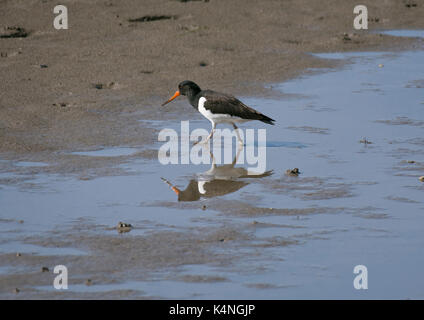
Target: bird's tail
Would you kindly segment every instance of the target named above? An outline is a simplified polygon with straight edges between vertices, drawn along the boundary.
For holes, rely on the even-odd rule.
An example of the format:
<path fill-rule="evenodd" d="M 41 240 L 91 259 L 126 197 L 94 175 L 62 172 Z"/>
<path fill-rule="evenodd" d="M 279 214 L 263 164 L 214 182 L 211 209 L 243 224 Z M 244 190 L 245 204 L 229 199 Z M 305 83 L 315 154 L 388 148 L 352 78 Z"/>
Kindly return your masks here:
<path fill-rule="evenodd" d="M 259 119 L 259 120 L 265 123 L 272 125 L 274 125 L 275 120 L 268 117 L 264 115 L 263 114 L 261 119 Z"/>

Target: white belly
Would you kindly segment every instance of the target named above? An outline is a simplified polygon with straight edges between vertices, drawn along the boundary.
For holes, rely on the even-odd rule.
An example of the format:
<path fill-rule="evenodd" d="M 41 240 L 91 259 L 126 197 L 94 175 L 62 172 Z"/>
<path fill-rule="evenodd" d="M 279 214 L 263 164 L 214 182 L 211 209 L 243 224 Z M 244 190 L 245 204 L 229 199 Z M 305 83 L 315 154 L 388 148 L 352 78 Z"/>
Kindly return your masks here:
<path fill-rule="evenodd" d="M 251 120 L 247 119 L 243 119 L 239 117 L 233 116 L 226 114 L 215 114 L 213 113 L 209 110 L 205 109 L 204 104 L 207 100 L 203 97 L 202 96 L 199 100 L 198 105 L 198 111 L 206 118 L 213 123 L 241 123 L 246 122 Z"/>

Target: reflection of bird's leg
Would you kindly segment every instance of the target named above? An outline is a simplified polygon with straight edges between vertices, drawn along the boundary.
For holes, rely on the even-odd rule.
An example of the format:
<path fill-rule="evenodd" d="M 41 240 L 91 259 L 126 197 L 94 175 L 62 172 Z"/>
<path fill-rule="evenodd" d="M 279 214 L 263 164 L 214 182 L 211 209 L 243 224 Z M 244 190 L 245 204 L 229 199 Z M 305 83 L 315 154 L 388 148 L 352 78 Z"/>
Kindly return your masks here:
<path fill-rule="evenodd" d="M 241 152 L 243 149 L 243 145 L 241 144 L 239 144 L 237 148 L 237 152 L 232 163 L 232 167 L 234 167 L 237 162 Z"/>
<path fill-rule="evenodd" d="M 173 190 L 178 196 L 181 191 L 170 182 L 164 178 L 162 176 L 161 178 L 162 180 L 171 187 L 172 191 Z"/>
<path fill-rule="evenodd" d="M 211 158 L 212 160 L 212 162 L 211 169 L 216 167 L 216 160 L 210 148 L 209 149 L 209 144 L 205 144 L 205 145 L 201 147 L 204 148 L 208 150 Z M 203 150 L 202 151 L 203 153 Z"/>
<path fill-rule="evenodd" d="M 232 123 L 232 124 L 237 136 L 239 144 L 243 145 L 244 143 L 240 136 L 238 132 L 238 128 L 235 123 Z"/>
<path fill-rule="evenodd" d="M 211 150 L 209 149 L 210 156 L 212 160 L 211 169 L 217 168 L 216 167 L 216 160 Z"/>
<path fill-rule="evenodd" d="M 210 133 L 207 138 L 203 141 L 204 140 L 194 142 L 193 146 L 194 145 L 195 145 L 199 143 L 206 144 L 212 137 L 214 133 L 216 127 L 216 123 L 214 122 L 212 122 L 212 128 Z"/>

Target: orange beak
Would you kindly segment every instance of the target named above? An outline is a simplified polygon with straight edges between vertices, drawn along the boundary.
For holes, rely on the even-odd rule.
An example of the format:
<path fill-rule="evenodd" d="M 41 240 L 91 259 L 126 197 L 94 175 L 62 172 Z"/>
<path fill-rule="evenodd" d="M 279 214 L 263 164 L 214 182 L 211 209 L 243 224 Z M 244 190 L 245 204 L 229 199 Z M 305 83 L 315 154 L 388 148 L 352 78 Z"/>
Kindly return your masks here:
<path fill-rule="evenodd" d="M 180 93 L 178 89 L 173 96 L 167 101 L 162 104 L 162 106 L 163 106 L 170 102 L 179 96 L 180 96 Z"/>

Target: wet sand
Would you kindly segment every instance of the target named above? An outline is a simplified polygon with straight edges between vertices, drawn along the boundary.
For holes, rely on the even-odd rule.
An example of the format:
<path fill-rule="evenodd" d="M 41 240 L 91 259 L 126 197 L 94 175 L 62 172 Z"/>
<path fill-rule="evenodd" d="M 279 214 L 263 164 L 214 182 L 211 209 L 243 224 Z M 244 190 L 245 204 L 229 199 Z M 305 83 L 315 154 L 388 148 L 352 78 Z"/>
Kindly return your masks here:
<path fill-rule="evenodd" d="M 423 184 L 417 178 L 423 173 L 422 132 L 423 120 L 417 93 L 422 84 L 418 68 L 404 61 L 414 61 L 418 56 L 402 56 L 400 50 L 422 49 L 422 40 L 351 30 L 353 1 L 312 4 L 306 1 L 264 2 L 259 9 L 255 2 L 153 1 L 143 9 L 135 0 L 124 3 L 104 1 L 87 4 L 69 0 L 70 28 L 67 32 L 53 30 L 51 3 L 14 1 L 2 3 L 2 24 L 17 25 L 29 30 L 26 38 L 0 39 L 1 69 L 7 80 L 1 82 L 0 131 L 0 195 L 3 209 L 0 218 L 0 297 L 5 299 L 142 298 L 364 298 L 422 298 L 422 282 L 401 276 L 390 284 L 363 295 L 352 291 L 352 266 L 363 262 L 378 272 L 373 284 L 388 282 L 384 277 L 404 268 L 411 277 L 419 275 L 423 262 L 420 256 Z M 256 179 L 248 177 L 218 182 L 224 193 L 206 198 L 193 193 L 190 187 L 209 166 L 161 166 L 157 160 L 157 133 L 163 126 L 176 128 L 192 109 L 183 99 L 165 110 L 158 107 L 176 88 L 176 84 L 186 77 L 208 87 L 238 94 L 249 104 L 278 117 L 278 125 L 269 132 L 268 176 Z M 378 1 L 369 6 L 370 29 L 421 28 L 424 4 L 409 8 L 402 2 Z M 349 69 L 342 69 L 340 76 L 320 73 L 353 62 L 352 58 L 319 59 L 308 52 L 370 51 L 391 51 L 390 55 L 367 53 L 357 75 L 350 78 Z M 53 289 L 53 267 L 61 263 L 68 266 L 70 290 L 63 292 Z M 187 191 L 189 201 L 180 201 L 160 177 Z M 148 15 L 174 15 L 172 19 L 147 22 L 127 21 Z M 189 117 L 193 125 L 208 128 L 209 124 L 195 113 Z M 129 233 L 115 229 L 119 220 L 133 224 Z M 397 64 L 404 66 L 412 76 L 397 78 Z M 300 167 L 300 176 L 286 176 L 285 169 Z M 398 97 L 404 98 L 410 108 L 397 110 Z M 357 118 L 357 98 L 364 103 L 359 111 L 366 116 Z M 241 10 L 234 22 L 235 9 Z"/>
<path fill-rule="evenodd" d="M 368 4 L 370 22 L 368 31 L 355 31 L 352 26 L 354 1 L 328 1 L 312 3 L 308 1 L 264 1 L 260 5 L 255 1 L 142 1 L 127 1 L 123 4 L 117 1 L 67 1 L 69 16 L 69 30 L 57 30 L 53 28 L 53 4 L 47 1 L 2 1 L 0 16 L 1 28 L 20 27 L 26 31 L 27 37 L 0 38 L 1 57 L 0 148 L 3 158 L 14 159 L 18 154 L 51 160 L 55 151 L 72 150 L 121 145 L 147 145 L 155 139 L 156 133 L 147 126 L 141 126 L 135 119 L 169 119 L 169 115 L 159 111 L 159 104 L 173 92 L 180 81 L 190 79 L 205 87 L 245 96 L 257 94 L 272 94 L 263 88 L 264 83 L 279 82 L 300 74 L 309 68 L 329 67 L 331 63 L 313 58 L 308 52 L 325 52 L 394 49 L 404 49 L 414 45 L 410 39 L 375 34 L 371 31 L 379 29 L 423 29 L 424 2 L 416 0 L 416 7 L 407 6 L 410 1 L 380 0 Z M 172 18 L 151 21 L 145 17 L 163 16 Z M 173 105 L 175 109 L 182 108 L 183 103 Z"/>
<path fill-rule="evenodd" d="M 106 158 L 114 164 L 101 176 L 53 174 L 55 169 L 41 162 L 1 160 L 1 179 L 2 217 L 0 224 L 0 277 L 1 297 L 7 299 L 138 298 L 269 298 L 422 298 L 422 215 L 422 183 L 418 178 L 423 173 L 422 131 L 422 97 L 419 85 L 422 71 L 414 62 L 422 59 L 423 50 L 397 53 L 323 54 L 328 59 L 347 59 L 351 63 L 337 71 L 306 76 L 276 85 L 275 89 L 286 94 L 285 98 L 245 97 L 248 104 L 264 106 L 279 117 L 286 116 L 285 123 L 268 131 L 267 166 L 269 173 L 260 177 L 245 176 L 243 167 L 225 168 L 233 178 L 226 178 L 221 170 L 219 178 L 204 176 L 210 165 L 162 166 L 157 160 L 140 157 L 137 149 L 123 148 L 68 154 L 75 162 L 87 163 Z M 358 292 L 352 288 L 352 267 L 364 263 L 369 269 L 373 285 L 368 292 Z M 69 291 L 58 291 L 53 288 L 53 267 L 64 263 L 69 269 Z M 184 197 L 177 196 L 161 177 L 180 189 Z M 300 167 L 299 175 L 287 175 L 286 168 Z M 132 225 L 127 228 L 115 228 L 119 220 Z M 198 182 L 207 192 L 212 185 L 211 193 L 199 194 Z M 178 121 L 163 121 L 164 126 L 178 126 Z M 298 95 L 300 87 L 310 94 Z M 195 126 L 206 125 L 201 121 L 193 121 Z"/>

